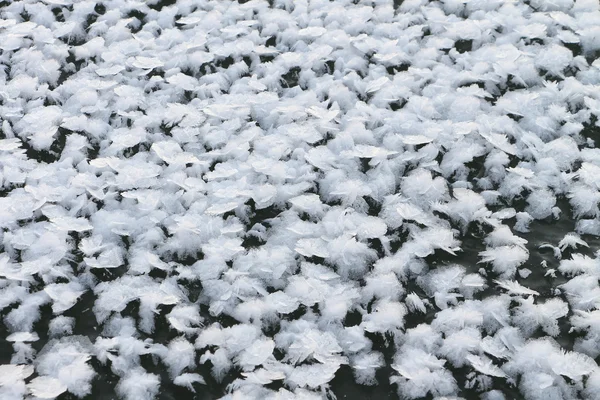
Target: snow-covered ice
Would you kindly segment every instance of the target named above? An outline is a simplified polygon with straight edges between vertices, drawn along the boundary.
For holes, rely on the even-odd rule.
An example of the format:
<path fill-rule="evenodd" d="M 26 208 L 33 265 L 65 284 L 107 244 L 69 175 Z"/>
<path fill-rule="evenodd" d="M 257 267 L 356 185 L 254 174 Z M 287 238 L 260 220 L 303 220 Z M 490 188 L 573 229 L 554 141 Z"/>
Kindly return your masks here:
<path fill-rule="evenodd" d="M 0 399 L 120 398 L 130 400 L 181 398 L 274 399 L 361 398 L 444 399 L 600 399 L 600 382 L 600 3 L 596 0 L 513 1 L 491 0 L 218 0 L 16 0 L 0 3 Z"/>

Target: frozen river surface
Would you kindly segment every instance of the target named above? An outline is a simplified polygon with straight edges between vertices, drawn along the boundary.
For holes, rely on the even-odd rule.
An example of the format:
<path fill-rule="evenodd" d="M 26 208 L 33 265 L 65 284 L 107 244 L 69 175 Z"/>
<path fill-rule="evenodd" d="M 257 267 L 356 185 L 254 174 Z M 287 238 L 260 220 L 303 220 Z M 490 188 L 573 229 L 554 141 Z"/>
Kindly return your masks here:
<path fill-rule="evenodd" d="M 600 398 L 600 209 L 600 57 L 600 5 L 598 0 L 468 0 L 242 1 L 19 0 L 0 3 L 0 400 L 35 399 L 367 399 L 596 400 Z"/>

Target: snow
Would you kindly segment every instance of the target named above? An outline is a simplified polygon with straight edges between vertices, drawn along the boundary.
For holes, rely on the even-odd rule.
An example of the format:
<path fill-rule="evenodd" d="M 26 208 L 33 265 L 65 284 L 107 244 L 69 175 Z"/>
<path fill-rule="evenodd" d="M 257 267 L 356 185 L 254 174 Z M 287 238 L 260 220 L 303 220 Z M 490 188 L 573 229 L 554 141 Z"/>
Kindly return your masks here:
<path fill-rule="evenodd" d="M 0 359 L 0 398 L 109 397 L 140 400 L 185 393 L 190 397 L 208 387 L 212 395 L 228 399 L 344 398 L 349 370 L 357 385 L 371 385 L 389 395 L 389 384 L 400 398 L 563 399 L 598 399 L 599 316 L 600 154 L 598 149 L 600 8 L 596 0 L 542 2 L 382 0 L 298 1 L 129 1 L 17 0 L 0 4 L 0 209 L 0 308 L 6 340 Z M 107 367 L 116 379 L 109 393 L 97 393 L 96 379 Z"/>
<path fill-rule="evenodd" d="M 557 336 L 560 332 L 557 320 L 567 315 L 569 310 L 567 303 L 557 297 L 540 304 L 534 304 L 534 298 L 532 296 L 519 300 L 521 306 L 515 307 L 515 314 L 513 317 L 513 321 L 521 330 L 526 337 L 533 333 L 539 326 L 547 334 L 551 336 Z"/>
<path fill-rule="evenodd" d="M 44 399 L 54 399 L 67 390 L 67 387 L 58 380 L 51 377 L 43 376 L 39 376 L 34 379 L 27 385 L 29 390 L 33 396 L 37 398 Z"/>
<path fill-rule="evenodd" d="M 180 375 L 174 379 L 173 383 L 176 385 L 185 387 L 193 393 L 197 393 L 192 385 L 195 383 L 203 384 L 205 385 L 206 383 L 204 379 L 201 375 L 193 373 L 186 373 L 181 375 Z"/>
<path fill-rule="evenodd" d="M 50 378 L 54 378 L 70 392 L 79 397 L 83 397 L 91 392 L 91 381 L 96 373 L 88 363 L 91 357 L 90 352 L 93 346 L 87 337 L 70 336 L 56 340 L 50 341 L 36 357 L 36 371 L 44 376 Z"/>
<path fill-rule="evenodd" d="M 160 382 L 158 375 L 146 373 L 140 368 L 138 368 L 127 372 L 116 388 L 117 393 L 125 399 L 130 400 L 136 399 L 143 400 L 148 400 L 154 398 L 158 393 Z"/>
<path fill-rule="evenodd" d="M 399 384 L 399 394 L 405 398 L 414 399 L 425 397 L 429 392 L 434 396 L 442 396 L 454 394 L 457 388 L 455 380 L 450 372 L 444 368 L 445 361 L 439 359 L 423 350 L 409 347 L 397 354 L 398 363 L 391 365 L 393 369 L 398 372 L 398 376 L 391 378 Z"/>
<path fill-rule="evenodd" d="M 491 263 L 493 272 L 498 273 L 501 277 L 508 278 L 512 278 L 515 274 L 518 267 L 527 261 L 529 257 L 529 252 L 525 249 L 519 246 L 499 246 L 480 252 L 481 259 L 480 263 Z"/>
<path fill-rule="evenodd" d="M 28 377 L 34 372 L 34 367 L 26 365 L 5 364 L 0 366 L 1 375 L 0 386 L 9 386 L 15 384 L 20 381 L 22 381 Z"/>

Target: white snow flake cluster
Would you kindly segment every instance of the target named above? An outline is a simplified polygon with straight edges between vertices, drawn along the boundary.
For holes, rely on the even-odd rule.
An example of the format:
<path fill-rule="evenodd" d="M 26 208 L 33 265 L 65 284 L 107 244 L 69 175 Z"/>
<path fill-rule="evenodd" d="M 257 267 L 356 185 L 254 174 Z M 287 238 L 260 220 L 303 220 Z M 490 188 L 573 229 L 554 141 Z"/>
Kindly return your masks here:
<path fill-rule="evenodd" d="M 285 399 L 360 398 L 360 393 L 376 393 L 373 398 L 499 400 L 516 398 L 549 400 L 600 399 L 600 252 L 600 121 L 600 5 L 598 0 L 335 0 L 9 0 L 0 4 L 0 400 L 121 398 L 128 400 L 163 398 Z"/>

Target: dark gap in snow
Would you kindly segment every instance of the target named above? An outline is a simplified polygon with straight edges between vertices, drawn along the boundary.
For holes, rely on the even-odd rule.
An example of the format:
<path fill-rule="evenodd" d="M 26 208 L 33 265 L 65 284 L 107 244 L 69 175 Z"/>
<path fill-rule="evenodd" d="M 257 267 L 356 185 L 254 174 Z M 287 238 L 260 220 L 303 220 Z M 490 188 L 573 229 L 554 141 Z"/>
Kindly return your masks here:
<path fill-rule="evenodd" d="M 538 71 L 539 76 L 543 77 L 546 81 L 558 83 L 559 82 L 561 82 L 565 79 L 542 68 L 539 68 Z"/>
<path fill-rule="evenodd" d="M 136 9 L 132 9 L 127 13 L 126 17 L 135 19 L 127 25 L 130 26 L 130 30 L 132 34 L 136 34 L 142 30 L 145 24 L 146 14 Z"/>
<path fill-rule="evenodd" d="M 563 72 L 565 77 L 571 77 L 576 78 L 576 77 L 578 73 L 581 69 L 579 67 L 575 66 L 568 66 Z M 561 126 L 564 125 L 565 121 L 561 121 Z"/>
<path fill-rule="evenodd" d="M 129 147 L 123 150 L 123 156 L 126 158 L 130 158 L 137 154 L 141 152 L 146 152 L 149 150 L 149 146 L 145 143 L 139 143 L 131 147 Z"/>
<path fill-rule="evenodd" d="M 26 150 L 26 154 L 29 159 L 35 160 L 41 163 L 51 164 L 58 160 L 58 158 L 61 156 L 56 154 L 49 151 L 43 150 L 37 150 L 30 144 L 26 141 L 22 141 L 22 147 Z"/>
<path fill-rule="evenodd" d="M 253 235 L 246 235 L 242 243 L 242 247 L 247 250 L 260 247 L 261 245 L 265 243 L 264 240 L 261 239 Z"/>
<path fill-rule="evenodd" d="M 127 18 L 135 18 L 142 22 L 146 19 L 146 14 L 138 9 L 130 9 L 125 16 Z"/>
<path fill-rule="evenodd" d="M 269 389 L 274 391 L 278 391 L 283 388 L 285 387 L 285 386 L 282 380 L 276 380 L 269 384 L 266 384 L 265 387 Z"/>
<path fill-rule="evenodd" d="M 507 399 L 516 400 L 523 400 L 525 399 L 521 394 L 516 387 L 510 385 L 503 379 L 474 372 L 472 368 L 468 367 L 457 368 L 449 367 L 458 383 L 459 389 L 461 389 L 461 395 L 467 400 L 480 400 L 482 393 L 491 388 L 496 389 L 500 389 Z"/>
<path fill-rule="evenodd" d="M 235 61 L 233 57 L 229 56 L 222 58 L 218 58 L 218 59 L 214 61 L 214 66 L 218 68 L 228 69 L 232 64 L 233 65 Z"/>
<path fill-rule="evenodd" d="M 382 258 L 385 256 L 385 252 L 382 245 L 381 241 L 377 238 L 372 238 L 374 239 L 368 239 L 367 241 L 369 245 L 369 247 L 377 251 L 377 254 L 378 258 Z"/>
<path fill-rule="evenodd" d="M 65 18 L 63 13 L 63 9 L 60 7 L 53 7 L 51 10 L 54 16 L 55 16 L 55 20 L 58 22 L 64 23 L 65 22 Z"/>
<path fill-rule="evenodd" d="M 456 50 L 460 53 L 464 53 L 472 50 L 473 44 L 473 40 L 462 40 L 462 39 L 456 41 L 454 46 Z"/>
<path fill-rule="evenodd" d="M 60 41 L 69 46 L 72 47 L 80 46 L 86 43 L 86 39 L 85 35 L 77 36 L 79 35 L 74 34 L 70 34 L 59 38 Z"/>
<path fill-rule="evenodd" d="M 335 69 L 335 60 L 328 60 L 324 63 L 327 69 L 327 73 L 331 75 L 332 74 L 334 73 Z"/>
<path fill-rule="evenodd" d="M 600 144 L 600 127 L 598 123 L 598 115 L 592 114 L 590 118 L 589 122 L 582 122 L 583 128 L 579 133 L 584 137 L 593 140 L 596 145 Z"/>
<path fill-rule="evenodd" d="M 200 77 L 205 75 L 209 75 L 214 73 L 217 72 L 216 65 L 215 67 L 214 63 L 205 63 L 200 66 L 199 71 L 199 75 L 196 77 Z"/>
<path fill-rule="evenodd" d="M 65 147 L 67 138 L 67 137 L 74 132 L 67 129 L 59 126 L 56 134 L 56 138 L 53 142 L 50 148 L 50 152 L 56 154 L 58 160 L 59 159 Z"/>
<path fill-rule="evenodd" d="M 349 311 L 344 318 L 342 322 L 345 327 L 350 327 L 359 325 L 362 321 L 362 315 L 359 311 L 355 310 L 353 311 Z"/>
<path fill-rule="evenodd" d="M 501 82 L 496 85 L 497 90 L 494 90 L 492 101 L 493 105 L 499 99 L 509 92 L 519 91 L 526 88 L 522 83 L 517 80 L 514 75 L 508 73 L 507 79 Z"/>
<path fill-rule="evenodd" d="M 86 149 L 87 154 L 87 158 L 90 160 L 97 158 L 100 152 L 100 144 L 93 140 L 90 140 L 89 146 Z"/>
<path fill-rule="evenodd" d="M 141 366 L 148 372 L 159 376 L 161 383 L 158 399 L 176 399 L 181 397 L 176 396 L 176 394 L 192 394 L 183 387 L 179 387 L 173 384 L 172 379 L 169 375 L 167 367 L 159 357 L 150 354 L 140 355 Z"/>
<path fill-rule="evenodd" d="M 159 68 L 153 68 L 151 71 L 146 74 L 146 75 L 148 78 L 149 79 L 153 77 L 157 76 L 161 78 L 164 78 L 165 73 L 163 69 Z M 157 90 L 157 88 L 152 88 L 151 91 L 153 92 Z"/>
<path fill-rule="evenodd" d="M 153 331 L 147 334 L 148 339 L 151 339 L 156 342 L 161 343 L 168 343 L 172 340 L 180 336 L 179 332 L 175 330 L 170 328 L 170 325 L 167 319 L 167 315 L 171 312 L 175 305 L 163 305 L 158 305 L 157 310 L 156 316 L 154 318 L 155 322 L 155 326 Z"/>
<path fill-rule="evenodd" d="M 89 362 L 97 373 L 92 381 L 92 389 L 91 393 L 83 398 L 83 400 L 112 400 L 116 398 L 116 387 L 119 381 L 120 377 L 114 373 L 111 368 L 112 362 L 107 360 L 106 364 L 102 364 L 96 357 L 92 357 Z"/>
<path fill-rule="evenodd" d="M 242 57 L 242 61 L 250 68 L 252 65 L 252 58 L 249 56 L 246 55 Z M 245 76 L 249 76 L 249 73 L 246 73 L 241 77 Z"/>
<path fill-rule="evenodd" d="M 298 86 L 299 76 L 300 71 L 301 73 L 301 69 L 298 67 L 292 67 L 284 74 L 280 77 L 285 85 L 285 87 L 290 88 L 297 86 Z"/>
<path fill-rule="evenodd" d="M 224 220 L 226 220 L 231 217 L 235 217 L 236 215 L 236 210 L 233 210 L 226 212 L 222 214 L 223 221 Z"/>
<path fill-rule="evenodd" d="M 200 297 L 202 293 L 202 283 L 198 280 L 190 280 L 186 278 L 181 278 L 177 280 L 179 286 L 184 292 L 191 303 L 196 303 Z"/>
<path fill-rule="evenodd" d="M 473 85 L 476 85 L 478 88 L 486 90 L 486 86 L 487 82 L 480 81 L 476 80 L 470 80 L 458 86 L 460 88 L 469 87 Z"/>
<path fill-rule="evenodd" d="M 48 332 L 49 333 L 48 327 L 53 314 L 52 307 L 50 303 L 46 303 L 39 307 L 38 311 L 38 318 L 33 325 L 33 332 L 37 333 L 39 337 L 39 340 L 31 343 L 32 348 L 38 352 L 42 349 L 49 340 Z"/>
<path fill-rule="evenodd" d="M 136 298 L 129 301 L 124 308 L 124 309 L 118 312 L 122 317 L 130 317 L 136 322 L 136 326 L 140 329 L 140 318 L 141 320 L 140 313 L 139 314 L 141 302 L 139 298 Z"/>
<path fill-rule="evenodd" d="M 203 352 L 197 352 L 197 366 L 194 372 L 199 374 L 206 380 L 206 385 L 198 384 L 194 384 L 193 386 L 196 390 L 196 394 L 179 392 L 184 388 L 174 386 L 170 386 L 174 389 L 173 392 L 177 394 L 181 393 L 181 394 L 174 398 L 176 400 L 190 398 L 202 400 L 215 400 L 220 398 L 226 394 L 226 386 L 224 383 L 216 381 L 212 375 L 211 369 L 213 364 L 209 361 L 203 364 L 200 364 L 199 360 Z M 163 396 L 169 396 L 172 394 L 163 390 L 158 394 L 163 399 L 172 398 Z"/>
<path fill-rule="evenodd" d="M 368 208 L 367 215 L 372 216 L 378 216 L 380 213 L 382 208 L 382 204 L 378 202 L 370 196 L 365 196 L 364 199 L 368 206 Z"/>
<path fill-rule="evenodd" d="M 121 266 L 116 268 L 91 268 L 90 271 L 100 282 L 105 282 L 112 281 L 126 274 L 128 268 L 125 266 Z"/>
<path fill-rule="evenodd" d="M 507 116 L 513 120 L 517 122 L 518 122 L 524 117 L 521 115 L 519 115 L 511 113 L 506 113 Z"/>
<path fill-rule="evenodd" d="M 262 208 L 256 208 L 256 204 L 253 199 L 250 199 L 245 203 L 250 207 L 249 220 L 248 226 L 251 227 L 258 223 L 263 224 L 270 224 L 270 221 L 278 216 L 282 211 L 282 210 L 275 206 L 271 206 Z"/>
<path fill-rule="evenodd" d="M 328 142 L 334 138 L 333 134 L 331 132 L 327 132 L 322 139 L 312 144 L 314 146 L 312 147 L 317 147 L 326 145 Z M 316 166 L 312 169 L 315 171 L 322 171 L 317 167 Z"/>
<path fill-rule="evenodd" d="M 408 68 L 412 65 L 409 63 L 403 63 L 399 65 L 394 65 L 386 67 L 386 70 L 388 74 L 393 75 L 398 74 L 396 73 L 408 71 Z"/>
<path fill-rule="evenodd" d="M 401 100 L 394 101 L 389 103 L 389 106 L 392 111 L 397 111 L 401 109 L 406 105 L 407 101 L 406 99 L 399 99 Z"/>
<path fill-rule="evenodd" d="M 15 302 L 5 306 L 5 308 L 0 310 L 0 321 L 3 323 L 0 323 L 0 364 L 9 364 L 12 357 L 13 351 L 13 347 L 12 342 L 9 342 L 6 338 L 12 333 L 8 329 L 8 324 L 4 320 L 7 314 L 18 307 L 18 303 Z"/>
<path fill-rule="evenodd" d="M 101 15 L 105 14 L 106 10 L 106 6 L 101 2 L 97 2 L 94 7 L 94 12 L 98 14 L 99 15 Z"/>
<path fill-rule="evenodd" d="M 518 157 L 512 156 L 513 157 L 509 157 L 509 162 L 508 167 L 511 168 L 517 167 L 520 163 L 521 161 Z M 523 193 L 528 193 L 527 188 Z"/>
<path fill-rule="evenodd" d="M 75 74 L 86 64 L 86 60 L 83 58 L 78 60 L 75 56 L 75 52 L 71 49 L 69 49 L 68 55 L 65 61 L 65 65 L 61 67 L 61 72 L 55 87 L 59 87 L 70 77 Z"/>
<path fill-rule="evenodd" d="M 31 16 L 25 8 L 24 8 L 22 12 L 18 15 L 21 17 L 22 21 L 26 22 L 30 21 L 31 17 Z"/>
<path fill-rule="evenodd" d="M 158 268 L 152 268 L 148 274 L 148 276 L 152 277 L 153 279 L 157 279 L 162 280 L 168 277 L 169 276 L 169 272 Z"/>
<path fill-rule="evenodd" d="M 473 183 L 474 179 L 483 177 L 485 173 L 485 167 L 484 165 L 487 155 L 476 157 L 471 161 L 464 164 L 469 170 L 468 181 Z"/>
<path fill-rule="evenodd" d="M 545 275 L 548 269 L 557 269 L 559 260 L 555 258 L 553 252 L 539 247 L 547 243 L 555 244 L 564 237 L 566 233 L 575 231 L 575 225 L 569 215 L 569 206 L 567 202 L 563 200 L 556 203 L 564 211 L 558 220 L 550 219 L 545 221 L 541 220 L 533 220 L 529 226 L 529 232 L 518 234 L 528 241 L 527 248 L 530 252 L 528 261 L 522 266 L 531 270 L 531 274 L 526 279 L 520 278 L 517 274 L 517 279 L 522 282 L 526 286 L 539 292 L 542 298 L 555 294 L 547 292 L 547 288 L 553 288 L 567 281 L 561 274 L 557 274 L 555 278 Z M 547 268 L 542 266 L 542 262 L 546 262 Z M 578 249 L 581 253 L 584 249 Z"/>
<path fill-rule="evenodd" d="M 365 173 L 371 169 L 370 163 L 371 159 L 369 158 L 361 158 L 363 157 L 359 158 L 360 167 L 359 170 L 363 173 Z"/>
<path fill-rule="evenodd" d="M 162 133 L 168 137 L 172 137 L 172 129 L 177 125 L 173 124 L 168 124 L 164 122 L 163 121 L 160 125 L 159 129 L 161 133 Z"/>
<path fill-rule="evenodd" d="M 218 323 L 225 328 L 233 326 L 240 323 L 234 318 L 230 316 L 225 314 L 221 314 L 217 316 L 212 315 L 209 310 L 209 306 L 205 304 L 200 304 L 200 314 L 204 321 L 203 325 L 207 326 L 214 323 Z"/>
<path fill-rule="evenodd" d="M 224 375 L 224 377 L 220 380 L 215 379 L 212 374 L 213 365 L 211 361 L 209 360 L 203 364 L 197 363 L 199 368 L 197 368 L 206 381 L 206 385 L 202 385 L 201 389 L 210 396 L 205 398 L 218 399 L 226 395 L 228 391 L 228 387 L 234 380 L 242 378 L 240 370 L 235 367 Z M 204 352 L 200 350 L 199 355 L 202 355 Z"/>
<path fill-rule="evenodd" d="M 273 55 L 261 55 L 260 54 L 259 59 L 262 65 L 263 64 L 268 63 L 274 60 L 275 56 Z"/>
<path fill-rule="evenodd" d="M 161 389 L 157 396 L 157 400 L 180 400 L 184 399 L 205 400 L 215 400 L 226 394 L 226 390 L 225 388 L 220 392 L 214 393 L 206 388 L 206 386 L 198 383 L 193 383 L 192 385 L 196 393 L 193 393 L 186 388 L 172 384 L 169 377 L 169 380 L 165 382 L 166 389 L 163 388 L 163 384 L 161 384 Z"/>
<path fill-rule="evenodd" d="M 87 337 L 93 341 L 102 333 L 98 329 L 98 324 L 93 309 L 94 303 L 96 299 L 96 296 L 91 289 L 87 289 L 81 296 L 76 304 L 62 314 L 68 317 L 73 317 L 75 321 L 75 324 L 73 328 L 73 335 L 82 335 Z"/>
<path fill-rule="evenodd" d="M 276 46 L 276 42 L 277 38 L 275 35 L 272 35 L 266 40 L 265 45 L 267 47 L 274 47 Z"/>
<path fill-rule="evenodd" d="M 580 43 L 568 42 L 561 41 L 561 45 L 568 49 L 572 52 L 574 56 L 581 55 L 583 54 L 583 49 Z"/>
<path fill-rule="evenodd" d="M 2 124 L 0 124 L 0 139 L 7 139 L 6 133 L 2 127 Z M 0 96 L 0 106 L 3 106 L 4 104 L 4 102 L 2 98 Z M 6 123 L 10 128 L 10 122 L 6 121 Z"/>
<path fill-rule="evenodd" d="M 436 306 L 426 308 L 426 313 L 421 313 L 420 311 L 408 312 L 404 318 L 404 331 L 414 328 L 422 324 L 429 324 L 434 320 L 435 316 L 439 310 Z M 420 298 L 424 299 L 428 298 L 421 288 L 414 283 L 406 286 L 407 293 L 415 292 Z"/>
<path fill-rule="evenodd" d="M 600 58 L 600 49 L 596 50 L 590 51 L 586 54 L 585 53 L 585 57 L 589 65 L 590 64 L 591 65 L 594 61 Z M 574 54 L 577 55 L 579 54 Z"/>
<path fill-rule="evenodd" d="M 390 238 L 390 250 L 392 254 L 396 253 L 408 239 L 410 232 L 406 229 L 401 228 L 394 231 L 389 229 L 385 236 Z"/>
<path fill-rule="evenodd" d="M 269 321 L 262 327 L 262 331 L 265 336 L 271 338 L 272 338 L 277 334 L 279 333 L 281 329 L 281 318 L 282 314 L 277 314 L 280 319 L 280 320 L 276 321 Z M 271 290 L 268 292 L 272 293 L 275 292 Z"/>
<path fill-rule="evenodd" d="M 355 380 L 352 367 L 343 364 L 336 373 L 334 379 L 330 382 L 330 386 L 333 392 L 336 396 L 338 400 L 344 399 L 353 400 L 379 400 L 388 399 L 390 400 L 399 398 L 396 391 L 395 387 L 389 383 L 389 377 L 395 372 L 386 362 L 386 366 L 378 369 L 376 374 L 377 384 L 368 386 L 354 383 Z"/>
<path fill-rule="evenodd" d="M 305 304 L 300 304 L 297 309 L 290 313 L 285 314 L 281 314 L 282 318 L 282 320 L 293 321 L 298 319 L 305 315 L 308 310 L 308 308 Z"/>
<path fill-rule="evenodd" d="M 543 46 L 544 44 L 544 40 L 540 38 L 523 38 L 523 43 L 527 46 L 532 46 L 536 45 Z"/>
<path fill-rule="evenodd" d="M 174 6 L 177 2 L 177 0 L 150 0 L 146 1 L 146 5 L 148 5 L 148 7 L 157 11 L 161 11 L 164 7 Z"/>
<path fill-rule="evenodd" d="M 171 255 L 171 259 L 176 262 L 183 265 L 187 266 L 191 266 L 192 265 L 196 262 L 200 260 L 204 259 L 204 254 L 200 251 L 198 251 L 194 254 L 180 254 L 176 253 Z"/>
<path fill-rule="evenodd" d="M 303 260 L 309 263 L 322 265 L 326 265 L 325 260 L 324 258 L 316 256 L 308 257 L 304 256 L 300 256 Z"/>
<path fill-rule="evenodd" d="M 372 342 L 373 350 L 378 351 L 382 353 L 385 361 L 383 367 L 377 369 L 375 376 L 378 384 L 371 386 L 361 385 L 354 383 L 350 377 L 351 370 L 342 366 L 337 372 L 334 378 L 331 382 L 331 388 L 339 399 L 341 395 L 348 399 L 381 399 L 385 398 L 390 399 L 398 399 L 397 386 L 390 383 L 390 378 L 398 373 L 390 366 L 393 364 L 396 347 L 400 344 L 394 342 L 393 337 L 386 337 L 380 334 L 374 334 L 369 332 L 365 332 L 365 336 Z"/>

